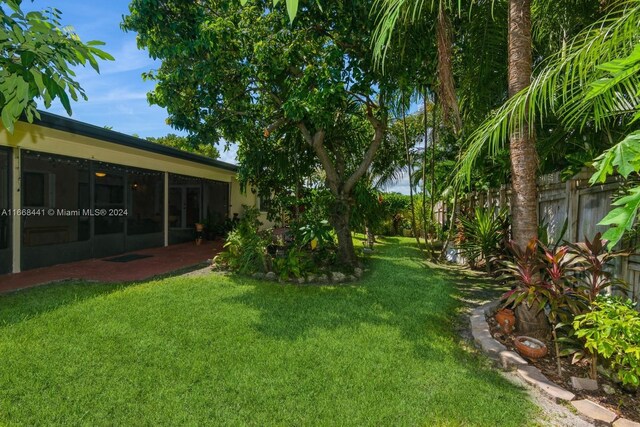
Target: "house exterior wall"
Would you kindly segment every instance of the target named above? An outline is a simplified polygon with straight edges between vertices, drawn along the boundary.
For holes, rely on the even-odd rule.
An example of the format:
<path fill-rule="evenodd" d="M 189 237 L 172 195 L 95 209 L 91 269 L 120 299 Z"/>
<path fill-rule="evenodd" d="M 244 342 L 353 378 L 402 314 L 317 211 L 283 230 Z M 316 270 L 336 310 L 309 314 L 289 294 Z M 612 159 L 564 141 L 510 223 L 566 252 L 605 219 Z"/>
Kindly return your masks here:
<path fill-rule="evenodd" d="M 231 215 L 237 213 L 239 217 L 242 217 L 243 205 L 259 208 L 258 196 L 248 189 L 248 188 L 243 192 L 240 184 L 234 176 L 230 186 L 231 190 Z M 274 227 L 274 222 L 267 220 L 267 212 L 261 212 L 259 218 L 259 219 L 262 224 L 262 228 L 269 229 Z"/>
<path fill-rule="evenodd" d="M 230 218 L 235 211 L 241 215 L 241 205 L 255 206 L 258 198 L 250 191 L 243 194 L 237 181 L 235 171 L 199 162 L 154 152 L 92 137 L 70 131 L 56 129 L 41 125 L 18 122 L 12 135 L 4 129 L 0 128 L 0 149 L 11 157 L 13 161 L 12 172 L 7 174 L 12 185 L 10 189 L 0 189 L 8 194 L 0 195 L 12 201 L 11 208 L 18 209 L 22 206 L 21 179 L 23 171 L 21 169 L 21 153 L 40 153 L 53 156 L 64 156 L 138 169 L 161 172 L 164 180 L 173 174 L 226 183 L 229 187 L 228 201 Z M 30 251 L 38 250 L 47 251 L 47 245 L 40 248 L 25 248 L 23 238 L 24 223 L 17 215 L 9 219 L 13 236 L 9 249 L 11 254 L 3 253 L 4 259 L 9 255 L 12 259 L 11 271 L 17 274 L 22 268 L 34 268 L 23 259 Z M 143 246 L 156 246 L 170 243 L 166 206 L 163 213 L 165 223 L 161 235 L 146 243 L 142 242 Z M 168 181 L 163 186 L 165 206 L 168 199 Z M 87 257 L 86 248 L 77 255 Z M 3 261 L 5 273 L 8 263 Z M 125 245 L 123 249 L 136 250 Z M 99 238 L 92 235 L 92 239 Z"/>
<path fill-rule="evenodd" d="M 17 122 L 13 136 L 4 129 L 0 130 L 0 145 L 46 153 L 107 162 L 126 166 L 172 173 L 220 181 L 229 182 L 235 177 L 235 172 L 215 168 L 211 166 L 124 146 L 46 127 L 22 122 Z"/>

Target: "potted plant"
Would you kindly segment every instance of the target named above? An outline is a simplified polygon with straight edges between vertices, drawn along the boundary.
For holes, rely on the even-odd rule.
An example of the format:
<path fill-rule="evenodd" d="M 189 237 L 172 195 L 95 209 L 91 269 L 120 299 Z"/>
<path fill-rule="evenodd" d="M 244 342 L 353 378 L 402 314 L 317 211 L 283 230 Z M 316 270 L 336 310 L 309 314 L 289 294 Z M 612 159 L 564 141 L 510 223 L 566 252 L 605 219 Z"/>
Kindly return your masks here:
<path fill-rule="evenodd" d="M 205 228 L 203 223 L 197 223 L 195 224 L 196 234 L 196 245 L 200 245 L 201 244 L 203 240 L 204 228 Z"/>
<path fill-rule="evenodd" d="M 495 318 L 500 327 L 505 333 L 509 334 L 513 332 L 515 325 L 515 316 L 513 310 L 505 308 L 502 308 L 496 313 Z"/>

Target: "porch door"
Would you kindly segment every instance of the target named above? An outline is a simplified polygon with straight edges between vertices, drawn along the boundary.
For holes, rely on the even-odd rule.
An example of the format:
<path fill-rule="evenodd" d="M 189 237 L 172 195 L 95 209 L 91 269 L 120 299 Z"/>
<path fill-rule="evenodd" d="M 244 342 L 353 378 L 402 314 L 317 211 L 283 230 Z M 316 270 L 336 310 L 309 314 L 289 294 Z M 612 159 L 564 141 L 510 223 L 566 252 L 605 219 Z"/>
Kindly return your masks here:
<path fill-rule="evenodd" d="M 200 209 L 201 205 L 201 187 L 185 187 L 185 192 L 184 215 L 186 221 L 185 228 L 195 228 L 195 224 L 201 221 Z"/>
<path fill-rule="evenodd" d="M 186 242 L 194 239 L 195 234 L 195 224 L 201 221 L 202 203 L 202 192 L 200 186 L 188 185 L 176 185 L 169 188 L 169 215 L 170 237 L 170 243 L 175 243 Z"/>
<path fill-rule="evenodd" d="M 97 164 L 92 178 L 94 182 L 94 209 L 96 213 L 94 217 L 93 252 L 94 257 L 99 258 L 125 252 L 125 216 L 119 214 L 126 209 L 125 200 L 125 194 L 126 176 L 120 171 L 106 168 L 102 169 Z"/>

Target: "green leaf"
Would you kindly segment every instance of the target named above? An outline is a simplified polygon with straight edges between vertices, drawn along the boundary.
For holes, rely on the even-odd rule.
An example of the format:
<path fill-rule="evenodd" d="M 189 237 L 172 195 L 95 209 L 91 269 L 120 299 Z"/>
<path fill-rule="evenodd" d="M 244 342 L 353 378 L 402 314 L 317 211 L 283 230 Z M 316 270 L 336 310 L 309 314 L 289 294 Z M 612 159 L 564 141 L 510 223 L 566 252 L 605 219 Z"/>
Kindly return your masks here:
<path fill-rule="evenodd" d="M 635 131 L 628 135 L 620 142 L 608 150 L 596 159 L 595 165 L 597 170 L 590 179 L 590 183 L 604 182 L 607 176 L 613 174 L 614 167 L 617 167 L 620 174 L 626 179 L 630 173 L 640 171 L 640 131 Z"/>
<path fill-rule="evenodd" d="M 297 14 L 299 2 L 299 0 L 286 0 L 286 4 L 288 13 L 290 20 L 290 22 L 293 22 Z"/>
<path fill-rule="evenodd" d="M 640 187 L 634 187 L 629 192 L 630 194 L 615 201 L 613 204 L 618 207 L 609 212 L 598 225 L 615 225 L 616 227 L 610 229 L 601 237 L 609 241 L 608 248 L 611 248 L 617 244 L 625 231 L 629 231 L 633 226 L 640 203 Z"/>
<path fill-rule="evenodd" d="M 71 115 L 72 111 L 69 98 L 67 94 L 64 89 L 62 89 L 58 91 L 58 95 L 63 106 L 68 114 Z"/>
<path fill-rule="evenodd" d="M 13 116 L 11 114 L 10 110 L 7 105 L 2 109 L 1 118 L 3 126 L 7 129 L 7 131 L 11 134 L 13 134 L 14 128 L 14 124 L 15 120 Z"/>
<path fill-rule="evenodd" d="M 39 93 L 42 94 L 45 90 L 46 89 L 44 84 L 42 75 L 39 71 L 35 69 L 31 69 L 30 72 L 34 79 L 37 88 Z"/>

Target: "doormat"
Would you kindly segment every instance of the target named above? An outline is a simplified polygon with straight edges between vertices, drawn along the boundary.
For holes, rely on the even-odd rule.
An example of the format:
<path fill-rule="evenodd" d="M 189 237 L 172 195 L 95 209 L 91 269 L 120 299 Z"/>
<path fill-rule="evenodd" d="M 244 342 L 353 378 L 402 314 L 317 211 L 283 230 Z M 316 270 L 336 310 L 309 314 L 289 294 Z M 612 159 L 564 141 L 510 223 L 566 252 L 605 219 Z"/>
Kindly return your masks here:
<path fill-rule="evenodd" d="M 129 255 L 125 255 L 106 259 L 103 261 L 124 263 L 141 259 L 152 257 L 152 255 L 132 254 L 127 254 Z"/>

